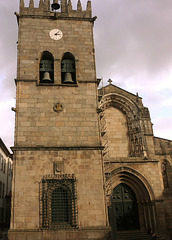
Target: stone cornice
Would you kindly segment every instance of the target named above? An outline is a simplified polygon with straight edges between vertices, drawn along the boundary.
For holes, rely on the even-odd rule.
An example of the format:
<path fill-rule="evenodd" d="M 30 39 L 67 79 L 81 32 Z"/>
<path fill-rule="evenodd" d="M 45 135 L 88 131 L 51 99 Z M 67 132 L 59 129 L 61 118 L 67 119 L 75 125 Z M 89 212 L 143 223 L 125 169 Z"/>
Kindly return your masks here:
<path fill-rule="evenodd" d="M 15 12 L 16 18 L 17 16 L 17 20 L 19 23 L 19 19 L 22 18 L 35 18 L 40 19 L 40 18 L 44 19 L 61 20 L 68 20 L 72 21 L 70 20 L 77 21 L 87 21 L 92 22 L 96 21 L 97 17 L 96 16 L 94 17 L 81 17 L 77 16 L 79 17 L 73 16 L 64 16 L 58 15 L 55 13 L 51 13 L 47 15 L 36 13 L 38 14 L 28 14 L 27 10 L 25 14 L 24 12 L 24 14 Z"/>
<path fill-rule="evenodd" d="M 158 160 L 152 159 L 148 159 L 132 158 L 128 158 L 126 159 L 118 159 L 120 160 L 115 159 L 111 159 L 106 161 L 105 159 L 104 163 L 106 164 L 121 163 L 134 163 L 138 164 L 143 163 L 156 163 L 160 161 Z"/>
<path fill-rule="evenodd" d="M 63 84 L 49 83 L 37 83 L 37 81 L 38 80 L 32 79 L 34 80 L 30 79 L 14 79 L 15 83 L 20 82 L 35 82 L 38 84 L 35 85 L 40 86 L 62 86 L 67 87 L 65 86 L 70 87 L 78 87 L 78 84 Z M 97 85 L 98 81 L 99 80 L 91 81 L 89 80 L 83 81 L 80 80 L 76 82 L 83 84 L 92 83 L 96 83 Z"/>
<path fill-rule="evenodd" d="M 80 150 L 78 151 L 85 150 L 103 150 L 104 147 L 102 146 L 68 146 L 54 147 L 38 146 L 33 147 L 29 146 L 13 146 L 15 147 L 11 147 L 11 149 L 13 152 L 16 151 L 71 151 Z"/>

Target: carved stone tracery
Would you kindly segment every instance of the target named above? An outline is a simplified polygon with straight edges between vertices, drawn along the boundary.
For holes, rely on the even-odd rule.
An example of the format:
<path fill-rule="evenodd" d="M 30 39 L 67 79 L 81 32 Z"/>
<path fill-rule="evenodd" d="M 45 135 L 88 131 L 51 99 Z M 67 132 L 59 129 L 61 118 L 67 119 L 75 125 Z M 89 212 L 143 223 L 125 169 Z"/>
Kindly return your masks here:
<path fill-rule="evenodd" d="M 136 103 L 130 99 L 125 96 L 120 95 L 116 93 L 112 93 L 103 96 L 100 102 L 100 104 L 99 108 L 102 109 L 102 112 L 106 110 L 108 108 L 113 107 L 118 109 L 123 112 L 126 116 L 128 126 L 129 146 L 129 156 L 132 157 L 142 157 L 147 158 L 147 152 L 146 141 L 144 135 L 144 130 L 142 124 L 143 126 L 141 119 L 147 117 L 148 119 L 149 115 L 149 112 L 147 108 L 142 107 L 142 109 L 140 109 Z"/>
<path fill-rule="evenodd" d="M 168 163 L 166 159 L 164 159 L 161 164 L 161 171 L 163 179 L 164 189 L 168 189 L 169 187 L 168 178 L 167 169 L 167 165 Z"/>

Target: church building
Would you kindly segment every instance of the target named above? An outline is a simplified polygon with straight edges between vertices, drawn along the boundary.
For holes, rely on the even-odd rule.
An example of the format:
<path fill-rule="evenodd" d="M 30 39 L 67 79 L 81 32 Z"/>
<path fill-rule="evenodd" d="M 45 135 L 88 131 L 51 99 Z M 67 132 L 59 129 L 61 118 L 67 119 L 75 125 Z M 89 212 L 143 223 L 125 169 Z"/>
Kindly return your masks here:
<path fill-rule="evenodd" d="M 98 90 L 99 80 L 96 75 L 96 68 L 93 29 L 96 18 L 92 16 L 91 0 L 87 2 L 86 10 L 83 10 L 81 1 L 78 0 L 77 9 L 73 9 L 71 0 L 39 0 L 39 6 L 35 7 L 34 0 L 30 0 L 27 8 L 24 0 L 20 0 L 20 11 L 16 15 L 18 23 L 18 55 L 17 64 L 15 122 L 15 139 L 13 149 L 13 179 L 11 221 L 10 229 L 8 233 L 9 240 L 100 240 L 116 239 L 119 232 L 126 231 L 146 232 L 148 228 L 161 229 L 163 233 L 172 230 L 172 141 L 154 137 L 149 111 L 142 103 L 142 98 L 117 87 L 109 79 L 109 85 L 103 87 Z"/>
<path fill-rule="evenodd" d="M 109 222 L 112 228 L 119 236 L 118 231 L 142 230 L 155 229 L 160 233 L 169 232 L 171 235 L 172 227 L 172 141 L 155 137 L 153 133 L 152 125 L 148 108 L 143 105 L 142 98 L 113 85 L 110 79 L 108 85 L 98 90 L 100 119 L 100 124 L 101 142 L 104 147 L 102 151 L 105 180 L 105 187 L 106 207 L 110 209 L 109 214 Z"/>

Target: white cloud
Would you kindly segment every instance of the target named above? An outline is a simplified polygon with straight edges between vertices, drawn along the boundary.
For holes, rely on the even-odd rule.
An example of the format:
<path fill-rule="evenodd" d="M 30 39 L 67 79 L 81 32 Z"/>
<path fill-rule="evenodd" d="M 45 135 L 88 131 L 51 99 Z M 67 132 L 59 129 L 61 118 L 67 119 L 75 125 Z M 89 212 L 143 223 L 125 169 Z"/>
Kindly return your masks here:
<path fill-rule="evenodd" d="M 171 129 L 172 117 L 164 118 L 164 117 L 162 118 L 156 118 L 156 120 L 155 120 L 153 128 L 156 133 L 157 138 L 158 137 L 161 136 L 163 138 L 167 139 L 172 140 L 172 138 L 171 131 L 169 131 L 170 127 Z"/>

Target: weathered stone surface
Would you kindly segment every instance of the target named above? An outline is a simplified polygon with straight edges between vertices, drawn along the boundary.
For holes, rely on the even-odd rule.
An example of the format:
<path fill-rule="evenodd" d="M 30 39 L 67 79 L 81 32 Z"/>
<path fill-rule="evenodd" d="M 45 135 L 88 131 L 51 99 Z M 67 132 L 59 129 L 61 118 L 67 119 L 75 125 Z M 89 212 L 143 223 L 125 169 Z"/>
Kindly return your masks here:
<path fill-rule="evenodd" d="M 148 108 L 144 107 L 141 99 L 138 95 L 134 95 L 111 84 L 111 80 L 109 85 L 99 90 L 99 108 L 103 111 L 100 111 L 100 118 L 102 141 L 102 145 L 104 145 L 103 158 L 105 163 L 104 167 L 106 179 L 106 188 L 107 204 L 111 206 L 111 201 L 110 197 L 114 188 L 118 186 L 120 183 L 124 183 L 131 187 L 134 191 L 138 202 L 138 206 L 140 227 L 144 229 L 151 226 L 154 228 L 165 229 L 171 229 L 172 227 L 171 215 L 172 197 L 171 191 L 172 181 L 172 160 L 171 156 L 172 146 L 172 141 L 154 137 L 152 126 Z"/>
<path fill-rule="evenodd" d="M 16 116 L 14 154 L 14 165 L 12 205 L 11 229 L 9 233 L 9 240 L 53 240 L 73 239 L 80 240 L 105 240 L 109 239 L 110 226 L 108 212 L 108 207 L 112 207 L 113 190 L 122 183 L 130 187 L 136 196 L 140 228 L 145 230 L 150 227 L 163 230 L 172 228 L 171 208 L 172 204 L 172 196 L 171 192 L 172 182 L 172 142 L 154 137 L 149 110 L 143 105 L 141 97 L 128 92 L 111 84 L 100 89 L 97 97 L 97 82 L 95 68 L 95 62 L 93 36 L 93 23 L 96 18 L 91 18 L 91 1 L 87 2 L 87 10 L 83 11 L 80 0 L 78 3 L 78 10 L 73 10 L 71 1 L 63 0 L 61 12 L 50 12 L 50 0 L 40 1 L 39 9 L 34 7 L 34 1 L 30 1 L 29 7 L 25 7 L 24 1 L 20 0 L 18 55 L 17 76 Z M 43 200 L 40 189 L 43 179 L 47 176 L 55 176 L 59 174 L 75 176 L 77 199 L 76 203 L 77 213 L 77 229 L 67 230 L 44 230 L 41 221 L 43 212 L 41 208 Z M 76 77 L 76 84 L 62 84 L 61 69 L 61 62 L 66 52 L 70 52 L 75 57 Z M 54 83 L 41 83 L 39 68 L 42 55 L 44 51 L 51 52 L 54 62 Z M 59 28 L 63 33 L 63 38 L 57 41 L 50 38 L 49 34 L 50 30 Z M 49 200 L 49 210 L 51 205 Z"/>
<path fill-rule="evenodd" d="M 94 19 L 91 18 L 91 2 L 88 3 L 86 12 L 82 10 L 81 2 L 78 2 L 78 10 L 73 10 L 71 6 L 67 6 L 67 1 L 62 1 L 62 13 L 49 12 L 49 1 L 40 2 L 39 8 L 34 8 L 34 1 L 31 1 L 29 7 L 25 7 L 24 2 L 21 0 L 19 20 L 18 59 L 17 72 L 16 121 L 15 130 L 14 161 L 13 192 L 11 226 L 9 233 L 9 240 L 32 239 L 50 240 L 51 239 L 68 240 L 71 233 L 77 239 L 107 239 L 110 229 L 107 225 L 107 221 L 104 186 L 103 167 L 97 109 L 97 82 L 95 70 L 95 62 L 93 36 L 93 23 Z M 41 223 L 43 212 L 41 208 L 43 196 L 41 193 L 42 180 L 47 176 L 54 176 L 60 174 L 74 176 L 76 180 L 76 201 L 75 205 L 77 217 L 77 224 L 78 230 L 46 231 L 41 230 L 43 227 Z M 76 84 L 62 84 L 61 75 L 61 60 L 66 52 L 70 52 L 75 57 L 76 73 Z M 52 54 L 54 61 L 54 84 L 45 83 L 40 84 L 40 73 L 39 68 L 42 55 L 45 50 Z M 63 38 L 57 41 L 51 38 L 49 34 L 51 30 L 59 28 L 63 33 Z M 55 166 L 60 169 L 60 172 L 55 172 Z"/>

